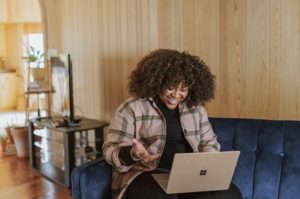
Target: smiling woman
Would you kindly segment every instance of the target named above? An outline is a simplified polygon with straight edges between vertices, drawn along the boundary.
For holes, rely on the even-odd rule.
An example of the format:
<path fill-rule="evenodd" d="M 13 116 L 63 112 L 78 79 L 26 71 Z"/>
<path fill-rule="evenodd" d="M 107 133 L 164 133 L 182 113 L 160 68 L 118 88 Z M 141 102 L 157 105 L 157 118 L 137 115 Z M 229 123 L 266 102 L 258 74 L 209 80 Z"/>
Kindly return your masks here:
<path fill-rule="evenodd" d="M 188 95 L 189 90 L 188 86 L 184 86 L 182 82 L 180 82 L 177 87 L 172 88 L 168 88 L 163 92 L 158 95 L 161 101 L 170 109 L 174 109 L 181 103 L 185 100 Z"/>
<path fill-rule="evenodd" d="M 143 198 L 143 199 L 162 198 L 205 198 L 208 196 L 212 199 L 223 198 L 240 199 L 241 195 L 238 188 L 233 184 L 225 191 L 191 193 L 187 195 L 183 193 L 179 193 L 172 196 L 165 193 L 153 179 L 151 174 L 170 170 L 174 157 L 176 153 L 211 152 L 218 152 L 220 149 L 220 145 L 209 122 L 207 113 L 203 105 L 214 97 L 214 90 L 215 86 L 214 75 L 210 72 L 210 68 L 198 57 L 185 52 L 169 49 L 158 49 L 143 57 L 131 74 L 128 86 L 131 97 L 121 104 L 118 108 L 112 120 L 107 138 L 103 146 L 104 159 L 114 167 L 112 182 L 112 188 L 113 198 L 121 198 L 126 191 L 126 199 Z"/>

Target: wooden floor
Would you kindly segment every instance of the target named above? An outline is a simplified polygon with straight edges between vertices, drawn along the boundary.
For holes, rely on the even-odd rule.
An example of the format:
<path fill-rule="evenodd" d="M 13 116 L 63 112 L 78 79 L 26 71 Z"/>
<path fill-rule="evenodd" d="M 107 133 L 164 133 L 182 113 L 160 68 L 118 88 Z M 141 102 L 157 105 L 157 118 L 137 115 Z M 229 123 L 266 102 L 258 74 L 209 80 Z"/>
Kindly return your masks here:
<path fill-rule="evenodd" d="M 3 199 L 70 199 L 72 198 L 70 190 L 53 183 L 44 178 L 40 176 L 29 167 L 29 158 L 22 159 L 18 158 L 14 155 L 10 155 L 8 156 L 0 157 L 0 198 Z"/>

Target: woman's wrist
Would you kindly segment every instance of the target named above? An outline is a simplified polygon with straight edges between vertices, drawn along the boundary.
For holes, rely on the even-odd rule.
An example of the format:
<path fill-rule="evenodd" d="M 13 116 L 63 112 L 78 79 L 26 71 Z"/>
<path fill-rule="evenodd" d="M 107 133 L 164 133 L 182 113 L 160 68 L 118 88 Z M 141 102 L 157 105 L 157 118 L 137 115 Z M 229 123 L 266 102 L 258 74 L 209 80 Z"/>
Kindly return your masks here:
<path fill-rule="evenodd" d="M 142 160 L 138 157 L 137 157 L 133 151 L 133 146 L 130 151 L 130 155 L 133 160 L 136 161 L 136 162 Z"/>

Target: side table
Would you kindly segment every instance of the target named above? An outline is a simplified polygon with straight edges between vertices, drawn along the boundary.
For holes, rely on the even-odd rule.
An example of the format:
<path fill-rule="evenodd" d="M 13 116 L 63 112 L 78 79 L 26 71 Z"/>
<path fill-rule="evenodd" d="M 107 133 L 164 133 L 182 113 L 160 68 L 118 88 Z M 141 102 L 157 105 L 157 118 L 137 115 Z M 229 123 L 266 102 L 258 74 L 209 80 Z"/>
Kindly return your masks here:
<path fill-rule="evenodd" d="M 60 117 L 52 117 L 50 118 L 38 118 L 30 119 L 29 122 L 30 164 L 32 168 L 40 174 L 48 179 L 66 187 L 70 187 L 71 186 L 70 182 L 71 172 L 74 167 L 79 165 L 75 165 L 75 155 L 79 155 L 75 151 L 76 133 L 88 132 L 93 131 L 95 138 L 94 146 L 95 158 L 102 156 L 103 132 L 104 128 L 109 125 L 108 123 L 86 118 L 82 119 L 79 126 L 73 127 L 58 127 L 54 125 L 53 121 L 58 121 Z"/>

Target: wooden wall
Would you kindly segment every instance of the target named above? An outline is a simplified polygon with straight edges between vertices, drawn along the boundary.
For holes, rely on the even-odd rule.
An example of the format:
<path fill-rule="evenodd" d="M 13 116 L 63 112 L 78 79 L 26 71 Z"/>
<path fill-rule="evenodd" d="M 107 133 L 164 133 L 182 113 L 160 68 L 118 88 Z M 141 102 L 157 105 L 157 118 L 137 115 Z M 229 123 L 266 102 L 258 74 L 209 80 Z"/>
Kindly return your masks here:
<path fill-rule="evenodd" d="M 47 39 L 46 43 L 48 47 L 57 49 L 61 52 L 70 52 L 73 58 L 74 68 L 75 103 L 84 110 L 85 116 L 92 117 L 109 121 L 116 108 L 128 95 L 126 88 L 128 76 L 138 60 L 150 51 L 159 48 L 174 48 L 180 50 L 186 50 L 201 57 L 210 65 L 213 72 L 217 77 L 216 99 L 207 106 L 210 116 L 279 119 L 300 119 L 300 7 L 300 0 L 152 0 L 54 0 L 50 1 L 40 0 L 45 10 Z"/>
<path fill-rule="evenodd" d="M 7 23 L 25 23 L 23 22 L 30 23 L 39 23 L 41 20 L 41 16 L 39 10 L 39 0 L 0 0 L 0 22 Z"/>
<path fill-rule="evenodd" d="M 6 52 L 5 48 L 6 50 L 5 41 L 5 25 L 1 23 L 0 24 L 0 44 L 1 42 L 0 49 L 0 57 L 2 58 L 6 56 Z"/>

